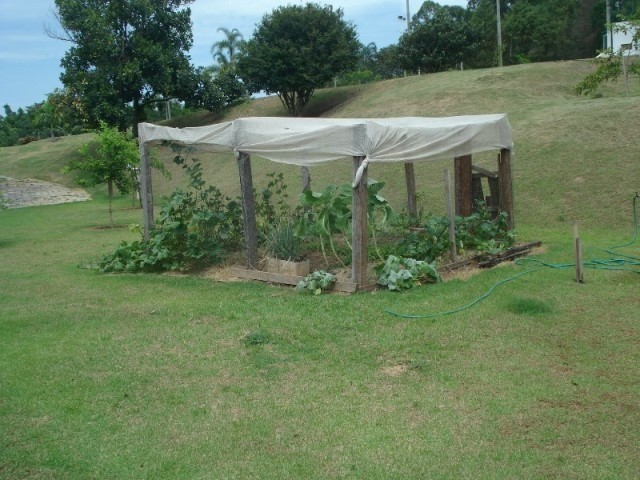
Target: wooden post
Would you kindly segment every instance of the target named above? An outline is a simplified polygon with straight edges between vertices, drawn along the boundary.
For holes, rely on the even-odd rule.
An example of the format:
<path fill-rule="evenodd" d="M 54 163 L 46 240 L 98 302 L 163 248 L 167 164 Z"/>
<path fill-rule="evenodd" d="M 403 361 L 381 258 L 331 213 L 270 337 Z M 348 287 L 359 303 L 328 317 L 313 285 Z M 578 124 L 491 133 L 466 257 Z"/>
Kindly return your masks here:
<path fill-rule="evenodd" d="M 367 243 L 368 239 L 367 222 L 367 210 L 368 202 L 366 185 L 367 183 L 367 171 L 365 167 L 360 181 L 352 190 L 352 280 L 356 285 L 357 290 L 365 287 L 367 282 Z M 353 158 L 353 174 L 354 178 L 357 171 L 365 157 L 357 156 Z"/>
<path fill-rule="evenodd" d="M 239 171 L 243 211 L 244 233 L 248 268 L 257 268 L 258 263 L 257 240 L 257 231 L 255 205 L 255 200 L 253 192 L 253 186 L 250 155 L 243 152 L 238 152 L 237 159 Z"/>
<path fill-rule="evenodd" d="M 405 162 L 404 166 L 405 170 L 405 174 L 407 195 L 407 206 L 409 217 L 416 220 L 418 216 L 417 207 L 416 192 L 415 179 L 414 164 L 411 162 Z"/>
<path fill-rule="evenodd" d="M 144 143 L 141 143 L 139 148 L 140 154 L 140 192 L 142 204 L 143 216 L 143 235 L 145 239 L 149 239 L 154 226 L 153 198 L 152 187 L 151 165 L 150 160 L 150 150 L 148 144 Z"/>
<path fill-rule="evenodd" d="M 515 228 L 513 188 L 512 183 L 511 151 L 508 149 L 502 149 L 499 157 L 498 158 L 498 167 L 500 199 L 500 209 L 508 214 L 507 222 L 510 229 Z"/>
<path fill-rule="evenodd" d="M 457 255 L 455 231 L 455 218 L 453 202 L 451 196 L 451 182 L 449 169 L 444 170 L 445 197 L 446 197 L 447 214 L 449 222 L 449 240 L 450 256 L 451 262 L 457 262 Z"/>
<path fill-rule="evenodd" d="M 577 283 L 584 283 L 584 268 L 583 264 L 582 243 L 579 235 L 577 222 L 575 222 L 573 228 L 574 244 L 575 252 L 576 280 Z"/>
<path fill-rule="evenodd" d="M 311 190 L 311 178 L 309 168 L 305 166 L 301 167 L 301 176 L 302 192 L 304 192 L 308 190 Z"/>
<path fill-rule="evenodd" d="M 472 214 L 472 155 L 463 155 L 465 156 L 455 157 L 454 162 L 455 201 L 456 214 L 462 216 L 468 216 Z"/>

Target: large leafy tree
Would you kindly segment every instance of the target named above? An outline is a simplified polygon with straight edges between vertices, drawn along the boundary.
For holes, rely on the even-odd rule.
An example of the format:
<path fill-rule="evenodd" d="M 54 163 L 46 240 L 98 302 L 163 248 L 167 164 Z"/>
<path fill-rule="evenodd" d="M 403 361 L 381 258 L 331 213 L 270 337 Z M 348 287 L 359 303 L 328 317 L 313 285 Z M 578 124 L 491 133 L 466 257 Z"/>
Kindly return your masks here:
<path fill-rule="evenodd" d="M 277 94 L 290 114 L 295 117 L 299 115 L 315 90 L 342 73 L 353 69 L 357 64 L 359 48 L 355 27 L 343 19 L 343 13 L 341 9 L 334 10 L 332 6 L 325 6 L 309 3 L 305 5 L 290 5 L 277 8 L 270 13 L 264 16 L 256 28 L 252 37 L 238 55 L 237 71 L 251 93 L 262 91 Z"/>
<path fill-rule="evenodd" d="M 398 45 L 393 44 L 379 50 L 376 59 L 376 74 L 385 79 L 401 77 L 404 73 L 401 64 Z"/>
<path fill-rule="evenodd" d="M 428 73 L 441 71 L 453 68 L 464 60 L 465 56 L 474 48 L 476 41 L 476 35 L 469 21 L 467 12 L 464 8 L 455 6 L 443 6 L 431 1 L 425 1 L 412 20 L 411 27 L 401 38 L 399 44 L 399 54 L 402 66 L 408 70 Z"/>
<path fill-rule="evenodd" d="M 186 6 L 194 0 L 55 0 L 57 15 L 62 31 L 57 37 L 69 41 L 72 45 L 60 63 L 64 69 L 61 79 L 66 88 L 76 91 L 83 103 L 91 124 L 96 126 L 100 120 L 122 129 L 132 122 L 135 135 L 138 122 L 144 120 L 144 107 L 155 102 L 175 98 L 187 100 L 198 86 L 198 76 L 191 65 L 187 52 L 192 44 L 190 9 Z"/>
<path fill-rule="evenodd" d="M 504 17 L 504 30 L 506 43 L 508 47 L 506 53 L 509 58 L 509 63 L 518 63 L 522 61 L 544 61 L 570 58 L 572 50 L 570 32 L 575 16 L 577 2 L 570 0 L 518 0 Z"/>

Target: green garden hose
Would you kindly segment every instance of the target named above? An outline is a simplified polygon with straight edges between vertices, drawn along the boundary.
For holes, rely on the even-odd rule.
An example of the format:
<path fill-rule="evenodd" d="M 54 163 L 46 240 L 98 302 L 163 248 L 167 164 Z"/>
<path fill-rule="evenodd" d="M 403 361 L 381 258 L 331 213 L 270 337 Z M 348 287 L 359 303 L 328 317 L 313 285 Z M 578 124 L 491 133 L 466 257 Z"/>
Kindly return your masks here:
<path fill-rule="evenodd" d="M 386 309 L 385 312 L 396 317 L 412 319 L 424 319 L 440 317 L 460 312 L 470 308 L 490 296 L 497 287 L 527 274 L 547 268 L 560 269 L 568 269 L 574 267 L 576 263 L 550 263 L 534 258 L 526 257 L 515 261 L 516 265 L 533 264 L 538 265 L 538 267 L 523 271 L 500 281 L 491 286 L 488 291 L 470 303 L 454 309 L 430 314 L 404 314 L 396 312 L 392 310 Z M 638 240 L 638 227 L 637 201 L 640 197 L 637 192 L 632 200 L 633 208 L 633 213 L 634 233 L 631 241 L 626 243 L 608 248 L 604 252 L 619 258 L 598 259 L 590 260 L 584 263 L 584 268 L 599 270 L 620 270 L 629 271 L 640 274 L 640 268 L 633 268 L 640 266 L 640 258 L 613 252 L 615 250 L 632 245 Z"/>

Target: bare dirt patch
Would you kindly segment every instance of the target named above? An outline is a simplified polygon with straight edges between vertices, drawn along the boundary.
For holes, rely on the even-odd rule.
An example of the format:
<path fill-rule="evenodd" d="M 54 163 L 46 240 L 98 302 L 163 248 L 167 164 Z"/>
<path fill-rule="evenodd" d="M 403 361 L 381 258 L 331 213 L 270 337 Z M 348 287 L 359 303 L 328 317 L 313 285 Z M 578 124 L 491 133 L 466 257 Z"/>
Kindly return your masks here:
<path fill-rule="evenodd" d="M 59 184 L 33 179 L 16 179 L 8 177 L 0 176 L 0 189 L 9 208 L 19 208 L 44 205 L 49 205 L 90 200 L 90 195 L 84 190 L 79 188 L 73 189 L 65 187 Z"/>

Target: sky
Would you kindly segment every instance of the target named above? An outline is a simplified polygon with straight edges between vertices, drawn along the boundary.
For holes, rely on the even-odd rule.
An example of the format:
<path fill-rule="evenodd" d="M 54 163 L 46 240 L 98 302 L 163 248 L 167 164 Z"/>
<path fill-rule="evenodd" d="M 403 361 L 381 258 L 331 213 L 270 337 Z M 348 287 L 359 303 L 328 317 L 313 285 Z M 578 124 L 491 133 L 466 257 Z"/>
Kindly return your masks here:
<path fill-rule="evenodd" d="M 59 77 L 61 72 L 60 61 L 69 46 L 67 42 L 49 38 L 45 32 L 45 28 L 56 29 L 55 9 L 53 0 L 0 0 L 0 108 L 7 103 L 14 111 L 45 100 L 48 93 L 62 86 Z M 217 31 L 218 27 L 236 28 L 242 33 L 245 39 L 249 39 L 263 15 L 269 13 L 277 6 L 304 2 L 300 0 L 195 0 L 191 5 L 194 42 L 189 54 L 195 66 L 207 66 L 213 63 L 210 50 L 212 44 L 223 38 L 223 34 Z M 330 4 L 343 10 L 345 20 L 352 22 L 356 27 L 360 40 L 364 45 L 373 42 L 380 48 L 397 42 L 407 24 L 397 18 L 406 15 L 406 0 L 317 0 L 321 4 Z M 410 14 L 414 15 L 422 3 L 417 0 L 410 0 Z M 437 3 L 466 6 L 466 0 L 444 0 Z"/>

